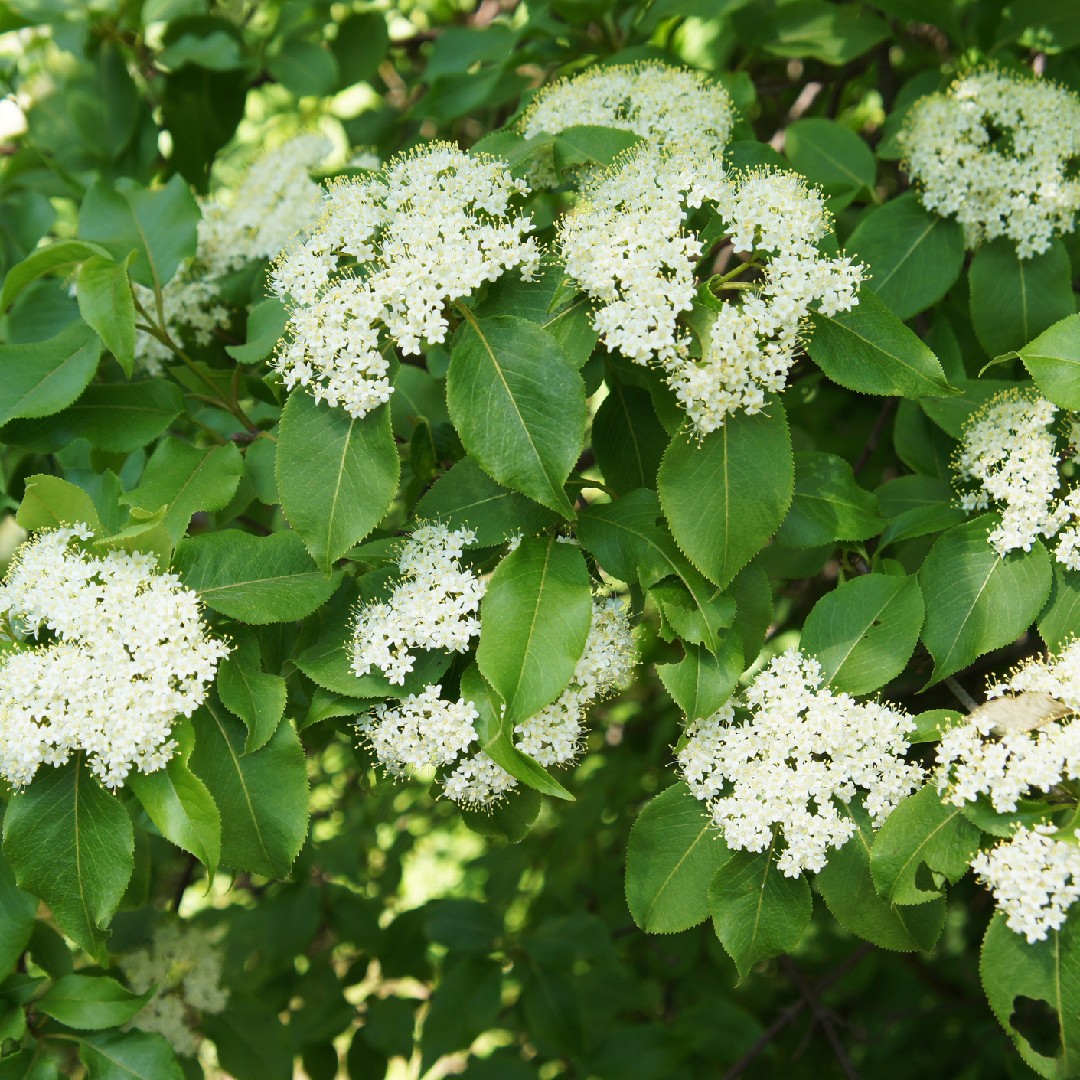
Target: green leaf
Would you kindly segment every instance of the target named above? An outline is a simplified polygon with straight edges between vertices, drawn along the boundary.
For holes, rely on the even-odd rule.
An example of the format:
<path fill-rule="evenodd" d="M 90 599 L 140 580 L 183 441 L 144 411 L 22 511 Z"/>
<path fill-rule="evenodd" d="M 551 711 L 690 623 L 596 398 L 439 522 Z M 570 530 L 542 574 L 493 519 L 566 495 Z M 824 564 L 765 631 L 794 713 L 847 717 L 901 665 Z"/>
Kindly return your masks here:
<path fill-rule="evenodd" d="M 1047 399 L 1068 410 L 1080 410 L 1080 315 L 1071 315 L 1051 326 L 1034 340 L 1019 349 L 1019 356 L 1041 392 Z"/>
<path fill-rule="evenodd" d="M 517 548 L 503 559 L 490 578 L 481 606 L 481 630 L 476 656 L 478 668 L 506 705 L 505 720 L 510 725 L 523 721 L 554 701 L 569 683 L 585 645 L 591 621 L 592 603 L 589 576 L 581 550 L 560 542 L 553 536 L 523 539 Z"/>
<path fill-rule="evenodd" d="M 107 256 L 107 250 L 99 245 L 79 240 L 60 240 L 35 250 L 25 259 L 11 268 L 4 278 L 2 291 L 0 295 L 0 311 L 6 311 L 28 286 L 41 277 L 49 273 L 69 274 L 81 263 L 96 256 Z"/>
<path fill-rule="evenodd" d="M 958 507 L 953 505 L 954 493 L 949 483 L 931 476 L 919 475 L 907 475 L 888 480 L 875 491 L 882 514 L 891 520 L 879 539 L 879 550 L 890 544 L 944 530 L 965 521 L 965 513 Z"/>
<path fill-rule="evenodd" d="M 533 534 L 553 524 L 557 519 L 553 512 L 518 493 L 503 487 L 493 480 L 469 458 L 463 458 L 433 484 L 417 504 L 416 517 L 422 520 L 439 520 L 452 529 L 470 528 L 475 532 L 477 547 L 495 546 L 518 534 Z"/>
<path fill-rule="evenodd" d="M 882 948 L 898 951 L 926 951 L 934 945 L 943 928 L 946 911 L 945 899 L 941 898 L 913 907 L 898 907 L 878 895 L 870 872 L 870 856 L 874 838 L 868 815 L 862 807 L 853 804 L 845 808 L 857 825 L 855 834 L 838 850 L 830 851 L 826 867 L 816 875 L 817 886 L 830 911 L 840 924 L 853 933 Z"/>
<path fill-rule="evenodd" d="M 99 336 L 129 377 L 133 374 L 135 360 L 136 316 L 127 265 L 114 262 L 110 257 L 94 256 L 82 264 L 77 277 L 77 299 L 82 318 Z"/>
<path fill-rule="evenodd" d="M 480 320 L 468 313 L 452 348 L 447 380 L 447 402 L 452 420 L 467 451 L 490 476 L 504 486 L 519 491 L 572 521 L 574 512 L 563 487 L 583 445 L 586 419 L 585 389 L 580 374 L 570 365 L 555 338 L 535 324 L 509 315 Z"/>
<path fill-rule="evenodd" d="M 198 591 L 207 607 L 243 622 L 255 625 L 300 620 L 315 611 L 335 592 L 341 576 L 339 571 L 328 577 L 320 573 L 297 533 L 284 531 L 260 538 L 235 529 L 184 539 L 176 547 L 175 568 L 186 585 Z"/>
<path fill-rule="evenodd" d="M 1077 305 L 1072 291 L 1072 275 L 1068 252 L 1061 240 L 1055 239 L 1045 253 L 1025 259 L 1018 258 L 1013 240 L 1002 237 L 988 243 L 974 254 L 969 271 L 971 316 L 976 336 L 990 357 L 1018 350 L 1055 323 L 1074 314 Z"/>
<path fill-rule="evenodd" d="M 27 531 L 83 523 L 96 532 L 101 529 L 101 523 L 92 498 L 82 489 L 58 477 L 46 474 L 30 476 L 25 482 L 24 495 L 16 516 L 17 523 Z"/>
<path fill-rule="evenodd" d="M 139 1012 L 152 995 L 152 991 L 136 995 L 112 978 L 77 974 L 68 974 L 55 981 L 35 1004 L 40 1011 L 67 1026 L 80 1030 L 98 1030 L 122 1025 Z"/>
<path fill-rule="evenodd" d="M 841 198 L 846 202 L 864 190 L 873 191 L 876 177 L 876 162 L 872 152 L 865 142 L 848 127 L 834 120 L 811 118 L 796 121 L 788 126 L 785 133 L 784 152 L 794 167 L 828 195 Z"/>
<path fill-rule="evenodd" d="M 858 305 L 851 310 L 830 317 L 815 311 L 810 316 L 813 332 L 807 350 L 814 361 L 831 380 L 848 389 L 870 394 L 913 398 L 943 396 L 957 392 L 949 384 L 938 360 L 921 339 L 900 321 L 879 297 L 867 288 L 862 288 Z"/>
<path fill-rule="evenodd" d="M 172 437 L 159 443 L 148 461 L 138 486 L 122 497 L 122 502 L 149 512 L 165 508 L 163 522 L 174 544 L 185 534 L 192 515 L 197 512 L 218 510 L 226 507 L 235 493 L 243 471 L 243 458 L 234 443 L 208 448 L 197 448 Z"/>
<path fill-rule="evenodd" d="M 940 217 L 925 210 L 916 192 L 908 192 L 863 215 L 847 242 L 847 253 L 868 265 L 873 292 L 901 319 L 906 320 L 941 300 L 959 277 L 963 266 L 965 250 L 962 227 L 954 220 Z"/>
<path fill-rule="evenodd" d="M 529 833 L 539 814 L 543 801 L 539 792 L 531 787 L 519 787 L 489 810 L 470 810 L 464 807 L 460 811 L 461 818 L 470 830 L 484 837 L 518 843 Z"/>
<path fill-rule="evenodd" d="M 61 767 L 44 767 L 32 784 L 11 797 L 3 824 L 4 850 L 19 887 L 47 902 L 60 929 L 86 951 L 99 960 L 104 957 L 107 924 L 118 907 L 132 873 L 134 844 L 131 820 L 119 801 L 105 791 L 91 773 L 81 754 Z"/>
<path fill-rule="evenodd" d="M 472 701 L 479 714 L 474 724 L 478 741 L 482 749 L 494 761 L 522 783 L 544 794 L 571 801 L 574 797 L 541 766 L 530 757 L 517 749 L 513 741 L 513 723 L 509 721 L 496 694 L 488 685 L 476 665 L 472 665 L 463 672 L 460 686 L 462 699 Z"/>
<path fill-rule="evenodd" d="M 341 82 L 348 86 L 363 81 L 371 81 L 387 51 L 389 44 L 386 14 L 381 11 L 365 11 L 352 14 L 338 23 L 337 34 L 329 46 L 337 61 Z"/>
<path fill-rule="evenodd" d="M 37 898 L 18 888 L 14 875 L 5 857 L 0 853 L 0 980 L 10 973 L 28 944 L 34 929 L 38 903 Z"/>
<path fill-rule="evenodd" d="M 19 418 L 38 418 L 54 414 L 72 404 L 81 394 L 95 374 L 102 350 L 101 342 L 93 331 L 77 322 L 71 324 L 50 340 L 26 344 L 0 345 L 0 424 Z"/>
<path fill-rule="evenodd" d="M 333 54 L 319 44 L 294 38 L 286 41 L 278 53 L 267 61 L 267 69 L 274 79 L 298 96 L 322 96 L 331 92 L 338 81 L 339 75 L 337 62 Z"/>
<path fill-rule="evenodd" d="M 503 973 L 500 961 L 478 957 L 470 957 L 459 960 L 446 968 L 432 995 L 420 1034 L 421 1076 L 439 1059 L 456 1051 L 468 1049 L 475 1039 L 494 1025 L 502 1004 Z"/>
<path fill-rule="evenodd" d="M 1046 939 L 1032 943 L 1007 927 L 1004 914 L 998 912 L 991 920 L 984 939 L 980 960 L 980 977 L 991 1009 L 1015 1044 L 1023 1060 L 1043 1077 L 1062 1080 L 1076 1075 L 1080 1060 L 1080 951 L 1075 918 L 1066 923 L 1060 931 L 1050 931 Z M 1013 1023 L 1017 1002 L 1021 997 L 1046 1003 L 1057 1022 L 1059 1049 L 1053 1058 L 1037 1049 Z"/>
<path fill-rule="evenodd" d="M 258 363 L 272 354 L 277 344 L 284 334 L 289 318 L 289 312 L 281 301 L 275 298 L 270 298 L 262 301 L 251 308 L 247 321 L 246 342 L 241 345 L 226 346 L 225 352 L 239 363 L 248 364 Z"/>
<path fill-rule="evenodd" d="M 726 702 L 733 692 L 744 667 L 742 644 L 737 634 L 729 633 L 722 636 L 720 647 L 715 656 L 703 647 L 683 643 L 684 658 L 676 663 L 656 665 L 657 674 L 671 697 L 682 710 L 687 720 L 691 721 L 712 715 Z"/>
<path fill-rule="evenodd" d="M 849 580 L 823 596 L 805 620 L 799 648 L 820 660 L 824 681 L 837 690 L 855 695 L 864 695 L 885 685 L 903 671 L 917 644 L 924 617 L 923 597 L 915 577 L 871 574 Z"/>
<path fill-rule="evenodd" d="M 276 469 L 283 512 L 319 566 L 328 573 L 337 559 L 368 534 L 383 518 L 396 495 L 400 471 L 399 457 L 391 428 L 389 408 L 382 407 L 360 419 L 349 416 L 344 410 L 333 408 L 302 392 L 292 393 L 283 411 L 278 436 Z"/>
<path fill-rule="evenodd" d="M 281 676 L 262 672 L 258 641 L 253 633 L 241 631 L 233 636 L 234 649 L 221 664 L 218 672 L 217 687 L 222 703 L 243 721 L 248 730 L 244 754 L 260 749 L 271 737 L 277 729 L 284 712 L 287 695 L 285 680 Z"/>
<path fill-rule="evenodd" d="M 121 263 L 134 253 L 130 268 L 131 278 L 146 287 L 158 290 L 170 280 L 183 260 L 195 254 L 197 243 L 197 225 L 200 218 L 199 209 L 184 179 L 177 174 L 159 189 L 147 190 L 130 180 L 119 180 L 114 188 L 102 180 L 96 181 L 87 192 L 79 212 L 79 238 L 99 244 Z"/>
<path fill-rule="evenodd" d="M 557 169 L 562 172 L 583 167 L 608 166 L 622 153 L 641 142 L 641 136 L 627 130 L 597 125 L 574 125 L 562 129 L 555 136 L 553 142 L 554 157 Z"/>
<path fill-rule="evenodd" d="M 809 57 L 834 66 L 846 64 L 889 36 L 889 27 L 883 20 L 859 7 L 842 7 L 819 0 L 796 0 L 776 8 L 775 18 L 776 36 L 765 43 L 766 51 L 781 57 Z"/>
<path fill-rule="evenodd" d="M 165 768 L 149 774 L 131 773 L 127 782 L 153 823 L 167 840 L 193 855 L 206 867 L 209 879 L 216 872 L 221 850 L 221 817 L 213 797 L 200 779 L 191 772 L 188 763 L 194 743 L 194 736 L 190 725 L 185 721 L 174 729 L 174 736 L 180 744 L 180 751 L 170 759 Z"/>
<path fill-rule="evenodd" d="M 730 624 L 730 599 L 692 567 L 676 546 L 662 519 L 658 498 L 654 492 L 642 489 L 624 496 L 609 504 L 592 507 L 581 515 L 578 531 L 579 540 L 609 574 L 629 584 L 636 582 L 648 589 L 668 578 L 676 578 L 697 610 L 704 631 L 700 640 L 711 652 L 718 649 L 718 631 Z"/>
<path fill-rule="evenodd" d="M 242 723 L 224 710 L 216 700 L 210 700 L 195 714 L 196 744 L 190 760 L 192 771 L 204 782 L 222 813 L 221 861 L 230 868 L 279 879 L 286 878 L 306 838 L 308 815 L 308 788 L 305 753 L 289 720 L 283 719 L 274 735 L 261 749 L 245 755 L 243 748 L 248 733 Z"/>
<path fill-rule="evenodd" d="M 789 547 L 815 547 L 839 541 L 854 541 L 866 539 L 880 532 L 887 522 L 879 515 L 876 497 L 857 484 L 851 465 L 835 455 L 811 451 L 801 451 L 794 454 L 795 470 L 794 494 L 790 509 L 777 534 L 777 542 Z"/>
<path fill-rule="evenodd" d="M 812 914 L 812 898 L 809 883 L 802 874 L 790 879 L 779 872 L 771 849 L 760 853 L 736 851 L 716 870 L 708 889 L 708 908 L 717 937 L 736 965 L 741 981 L 758 962 L 792 951 L 796 947 L 808 925 Z"/>
<path fill-rule="evenodd" d="M 290 1038 L 290 1028 L 282 1023 L 275 1009 L 266 1001 L 240 1000 L 234 995 L 227 1008 L 220 1013 L 203 1017 L 202 1026 L 215 1045 L 221 1068 L 236 1080 L 292 1080 L 295 1049 Z"/>
<path fill-rule="evenodd" d="M 601 404 L 593 420 L 592 443 L 595 457 L 608 486 L 621 495 L 640 488 L 655 489 L 658 470 L 668 442 L 667 434 L 657 418 L 650 395 L 644 390 L 625 384 L 609 371 L 607 396 Z"/>
<path fill-rule="evenodd" d="M 75 438 L 85 438 L 97 449 L 119 453 L 127 453 L 145 446 L 159 436 L 184 409 L 184 397 L 179 385 L 164 379 L 148 379 L 129 384 L 97 384 L 89 386 L 72 405 L 42 419 L 14 420 L 0 429 L 0 439 L 10 444 L 24 446 L 42 453 L 51 453 L 64 447 Z M 100 342 L 96 343 L 95 362 L 100 350 Z"/>
<path fill-rule="evenodd" d="M 775 533 L 791 504 L 794 484 L 794 468 L 787 419 L 782 406 L 772 401 L 766 412 L 750 415 L 740 411 L 728 417 L 723 427 L 699 440 L 692 432 L 685 429 L 673 438 L 661 465 L 658 481 L 659 498 L 676 543 L 696 567 L 718 586 L 725 587 Z"/>
<path fill-rule="evenodd" d="M 1038 616 L 1049 593 L 1052 579 L 1050 561 L 1044 547 L 1036 541 L 1030 552 L 1014 551 L 1003 557 L 988 544 L 987 534 L 998 522 L 996 515 L 983 515 L 944 533 L 934 544 L 919 570 L 919 583 L 924 596 L 934 597 L 926 612 L 923 640 L 936 663 L 929 686 L 965 667 L 984 654 L 1012 642 L 1024 632 Z"/>
<path fill-rule="evenodd" d="M 626 867 L 626 898 L 632 916 L 638 927 L 650 933 L 676 933 L 696 925 L 709 916 L 708 889 L 714 875 L 730 853 L 702 804 L 683 783 L 677 783 L 654 798 L 641 810 L 630 833 Z"/>
<path fill-rule="evenodd" d="M 161 1035 L 134 1030 L 125 1032 L 108 1031 L 82 1038 L 80 1048 L 80 1059 L 86 1067 L 88 1080 L 184 1080 L 184 1074 L 169 1042 Z"/>
<path fill-rule="evenodd" d="M 1069 570 L 1056 560 L 1053 567 L 1053 584 L 1045 607 L 1038 619 L 1039 632 L 1048 650 L 1056 652 L 1075 637 L 1077 628 L 1080 624 L 1080 572 Z"/>
<path fill-rule="evenodd" d="M 934 423 L 956 441 L 961 440 L 965 423 L 984 403 L 1000 392 L 1018 388 L 1015 381 L 980 379 L 974 380 L 957 380 L 958 395 L 946 398 L 923 399 L 918 405 Z"/>
<path fill-rule="evenodd" d="M 903 800 L 890 814 L 874 840 L 870 861 L 871 872 L 879 895 L 897 905 L 918 905 L 937 899 L 942 894 L 933 878 L 923 882 L 922 875 L 928 870 L 954 884 L 964 875 L 979 848 L 981 831 L 968 821 L 956 806 L 943 802 L 932 779 L 917 792 Z"/>

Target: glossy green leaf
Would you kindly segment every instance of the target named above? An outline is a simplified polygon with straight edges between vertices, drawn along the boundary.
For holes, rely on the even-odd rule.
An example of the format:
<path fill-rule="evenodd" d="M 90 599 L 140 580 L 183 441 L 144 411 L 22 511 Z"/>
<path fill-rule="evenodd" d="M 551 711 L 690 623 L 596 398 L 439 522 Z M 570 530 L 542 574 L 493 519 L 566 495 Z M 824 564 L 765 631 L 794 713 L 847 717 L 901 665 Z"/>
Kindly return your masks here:
<path fill-rule="evenodd" d="M 856 821 L 856 833 L 839 849 L 829 851 L 827 866 L 815 876 L 818 888 L 830 911 L 840 924 L 853 933 L 884 949 L 907 952 L 929 950 L 937 940 L 944 925 L 946 906 L 943 897 L 915 906 L 899 907 L 880 897 L 876 891 L 870 868 L 870 856 L 875 837 L 868 816 L 861 807 L 851 805 L 846 810 Z"/>
<path fill-rule="evenodd" d="M 246 340 L 243 345 L 226 346 L 226 351 L 234 360 L 244 364 L 255 364 L 270 356 L 283 336 L 289 317 L 289 311 L 279 299 L 271 298 L 262 301 L 251 308 L 247 321 Z"/>
<path fill-rule="evenodd" d="M 572 520 L 575 515 L 563 486 L 582 449 L 586 421 L 585 390 L 580 374 L 570 364 L 554 337 L 533 323 L 510 315 L 478 320 L 469 315 L 453 345 L 447 380 L 447 402 L 453 422 L 469 455 L 495 480 Z"/>
<path fill-rule="evenodd" d="M 115 262 L 109 257 L 93 256 L 81 265 L 77 279 L 77 298 L 81 315 L 87 324 L 94 329 L 129 377 L 133 374 L 135 360 L 136 316 L 127 265 Z"/>
<path fill-rule="evenodd" d="M 806 876 L 786 877 L 777 868 L 773 849 L 757 853 L 736 850 L 717 869 L 708 888 L 708 908 L 717 937 L 736 965 L 741 980 L 746 978 L 756 963 L 792 951 L 799 942 L 809 923 L 812 912 L 812 896 Z"/>
<path fill-rule="evenodd" d="M 244 755 L 247 730 L 241 722 L 224 710 L 216 700 L 209 700 L 195 715 L 196 745 L 190 760 L 191 770 L 204 782 L 221 812 L 221 860 L 225 866 L 278 879 L 286 877 L 307 836 L 308 788 L 305 753 L 289 720 L 283 719 L 274 735 L 260 750 Z"/>
<path fill-rule="evenodd" d="M 609 372 L 607 396 L 601 404 L 593 420 L 592 443 L 597 462 L 608 486 L 622 495 L 640 488 L 655 488 L 659 467 L 668 442 L 667 434 L 657 417 L 649 394 L 639 388 L 625 384 Z"/>
<path fill-rule="evenodd" d="M 832 316 L 811 313 L 812 335 L 806 349 L 814 361 L 831 380 L 848 389 L 870 394 L 914 398 L 949 395 L 956 392 L 949 384 L 938 360 L 924 342 L 897 317 L 876 294 L 865 288 L 860 293 L 859 302 L 852 310 Z"/>
<path fill-rule="evenodd" d="M 993 916 L 984 938 L 980 960 L 980 976 L 990 1007 L 1015 1044 L 1023 1060 L 1040 1075 L 1051 1080 L 1065 1080 L 1076 1075 L 1080 1054 L 1080 946 L 1075 919 L 1071 920 L 1059 931 L 1050 930 L 1045 940 L 1031 943 L 1007 926 L 1004 914 L 999 912 Z M 1057 1026 L 1057 1052 L 1053 1056 L 1036 1047 L 1014 1025 L 1016 1007 L 1020 998 L 1045 1002 Z"/>
<path fill-rule="evenodd" d="M 715 655 L 703 647 L 684 643 L 684 658 L 676 663 L 656 665 L 656 672 L 667 691 L 689 721 L 712 715 L 729 699 L 745 666 L 742 645 L 737 634 L 727 633 L 722 636 L 721 646 Z"/>
<path fill-rule="evenodd" d="M 133 871 L 133 832 L 130 818 L 118 800 L 102 788 L 81 755 L 59 767 L 43 766 L 40 773 L 27 788 L 11 797 L 3 824 L 4 851 L 19 887 L 47 902 L 59 927 L 84 950 L 98 958 L 104 957 L 107 926 L 119 903 Z"/>
<path fill-rule="evenodd" d="M 46 474 L 38 474 L 27 478 L 25 482 L 24 495 L 16 516 L 17 524 L 29 531 L 44 528 L 53 528 L 63 525 L 85 524 L 92 530 L 100 530 L 101 524 L 93 500 L 84 490 L 58 477 Z"/>
<path fill-rule="evenodd" d="M 630 834 L 626 867 L 626 898 L 632 916 L 638 927 L 650 933 L 674 933 L 690 928 L 705 920 L 709 914 L 708 889 L 714 875 L 730 853 L 702 803 L 681 782 L 667 789 L 646 804 L 639 814 Z"/>
<path fill-rule="evenodd" d="M 798 120 L 788 126 L 785 133 L 784 151 L 793 166 L 828 195 L 848 200 L 865 190 L 873 190 L 876 177 L 876 164 L 874 156 L 868 145 L 850 128 L 836 121 L 814 117 Z"/>
<path fill-rule="evenodd" d="M 44 275 L 53 273 L 67 275 L 86 260 L 98 256 L 107 256 L 107 250 L 99 245 L 79 240 L 59 240 L 36 249 L 26 258 L 11 268 L 5 276 L 0 294 L 0 311 L 6 311 L 25 290 L 30 285 Z"/>
<path fill-rule="evenodd" d="M 28 944 L 34 929 L 38 903 L 37 898 L 19 888 L 5 856 L 0 853 L 0 979 L 10 973 Z"/>
<path fill-rule="evenodd" d="M 224 530 L 182 540 L 176 549 L 175 568 L 186 585 L 198 591 L 207 607 L 243 622 L 254 625 L 299 620 L 315 611 L 334 593 L 340 580 L 340 571 L 328 577 L 320 572 L 296 533 L 285 531 L 260 538 L 237 530 Z"/>
<path fill-rule="evenodd" d="M 963 267 L 965 251 L 962 227 L 954 220 L 937 216 L 924 209 L 916 192 L 908 192 L 864 214 L 846 243 L 846 253 L 868 266 L 872 290 L 900 319 L 906 320 L 941 300 L 958 278 Z"/>
<path fill-rule="evenodd" d="M 549 536 L 526 539 L 498 565 L 490 580 L 481 605 L 481 631 L 476 656 L 480 671 L 506 705 L 506 722 L 519 723 L 555 700 L 570 681 L 585 644 L 593 613 L 588 572 L 580 549 Z"/>
<path fill-rule="evenodd" d="M 981 833 L 956 806 L 943 802 L 935 782 L 931 780 L 917 792 L 902 801 L 889 815 L 874 840 L 870 863 L 874 883 L 881 896 L 897 905 L 917 905 L 937 899 L 942 894 L 939 884 L 946 880 L 955 883 L 964 875 L 979 847 Z M 938 876 L 936 882 L 929 872 Z"/>
<path fill-rule="evenodd" d="M 987 534 L 997 523 L 996 515 L 983 515 L 944 533 L 933 545 L 919 572 L 919 582 L 923 595 L 934 599 L 927 609 L 922 638 L 935 663 L 931 684 L 966 667 L 985 653 L 1014 641 L 1035 621 L 1049 593 L 1052 577 L 1049 556 L 1037 541 L 1030 552 L 1014 551 L 1003 557 L 988 544 Z"/>
<path fill-rule="evenodd" d="M 37 1001 L 36 1006 L 40 1011 L 67 1026 L 79 1030 L 98 1030 L 119 1026 L 127 1022 L 145 1005 L 152 993 L 135 994 L 112 978 L 72 973 L 59 978 Z"/>
<path fill-rule="evenodd" d="M 287 695 L 285 680 L 281 676 L 263 672 L 257 638 L 251 632 L 241 632 L 234 635 L 232 653 L 221 662 L 218 673 L 217 687 L 222 703 L 243 721 L 248 730 L 244 752 L 249 753 L 265 745 L 277 729 L 284 712 Z"/>
<path fill-rule="evenodd" d="M 192 515 L 198 511 L 213 511 L 225 507 L 236 492 L 243 470 L 243 458 L 234 443 L 200 449 L 172 437 L 158 443 L 148 462 L 138 485 L 122 497 L 122 502 L 149 512 L 165 508 L 163 522 L 174 544 L 185 534 Z"/>
<path fill-rule="evenodd" d="M 924 618 L 924 602 L 916 577 L 871 574 L 852 579 L 824 595 L 807 617 L 802 632 L 800 648 L 820 661 L 824 681 L 837 690 L 855 695 L 864 695 L 885 685 L 904 670 L 918 641 Z"/>
<path fill-rule="evenodd" d="M 1050 327 L 1019 350 L 1020 357 L 1042 394 L 1048 399 L 1065 409 L 1080 410 L 1080 315 L 1071 315 Z"/>
<path fill-rule="evenodd" d="M 88 1080 L 184 1080 L 184 1073 L 169 1042 L 161 1035 L 132 1030 L 127 1032 L 107 1031 L 82 1038 L 79 1052 L 80 1058 L 86 1068 Z"/>
<path fill-rule="evenodd" d="M 688 430 L 675 435 L 663 460 L 658 480 L 659 499 L 676 543 L 697 568 L 720 587 L 726 586 L 775 533 L 791 504 L 794 482 L 794 468 L 787 420 L 783 407 L 773 401 L 764 412 L 750 416 L 740 411 L 728 417 L 723 427 L 701 440 Z"/>
<path fill-rule="evenodd" d="M 1055 560 L 1053 567 L 1053 581 L 1050 594 L 1045 607 L 1038 618 L 1039 633 L 1049 650 L 1055 652 L 1075 637 L 1080 626 L 1080 572 L 1069 570 Z"/>
<path fill-rule="evenodd" d="M 391 428 L 389 409 L 382 407 L 359 420 L 298 390 L 291 395 L 283 412 L 278 435 L 276 470 L 282 507 L 288 520 L 320 567 L 328 572 L 335 561 L 379 524 L 396 495 L 401 464 Z"/>
<path fill-rule="evenodd" d="M 19 418 L 36 418 L 50 416 L 72 404 L 81 394 L 95 374 L 102 351 L 101 343 L 96 334 L 84 325 L 72 323 L 51 340 L 28 344 L 0 345 L 0 424 Z"/>
<path fill-rule="evenodd" d="M 874 14 L 860 7 L 842 7 L 820 0 L 796 0 L 778 7 L 776 14 L 776 35 L 765 43 L 766 51 L 784 57 L 808 57 L 836 66 L 846 64 L 888 36 L 889 26 Z"/>
<path fill-rule="evenodd" d="M 971 317 L 976 336 L 990 358 L 1020 349 L 1054 324 L 1076 313 L 1076 303 L 1072 290 L 1072 275 L 1068 253 L 1061 240 L 1054 240 L 1046 252 L 1026 259 L 1018 258 L 1014 241 L 1003 236 L 983 246 L 973 256 L 969 272 Z"/>
<path fill-rule="evenodd" d="M 878 513 L 877 501 L 873 494 L 860 487 L 849 464 L 835 455 L 813 451 L 801 451 L 794 454 L 795 470 L 794 493 L 790 509 L 777 533 L 777 542 L 790 547 L 817 547 L 837 541 L 864 540 L 881 532 L 887 522 Z"/>

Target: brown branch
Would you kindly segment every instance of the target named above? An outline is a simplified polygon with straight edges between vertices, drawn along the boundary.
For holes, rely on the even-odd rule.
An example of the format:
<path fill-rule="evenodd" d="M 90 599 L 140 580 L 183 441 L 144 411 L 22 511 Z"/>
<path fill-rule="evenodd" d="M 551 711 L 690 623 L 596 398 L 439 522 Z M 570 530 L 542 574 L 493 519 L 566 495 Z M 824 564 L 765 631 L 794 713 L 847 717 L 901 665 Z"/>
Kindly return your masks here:
<path fill-rule="evenodd" d="M 796 965 L 788 955 L 780 957 L 780 963 L 788 977 L 798 990 L 812 1011 L 816 1022 L 825 1034 L 844 1073 L 848 1080 L 861 1080 L 837 1034 L 829 1012 L 822 1003 L 818 994 L 806 981 Z"/>
<path fill-rule="evenodd" d="M 898 398 L 891 398 L 884 403 L 877 417 L 857 460 L 853 466 L 853 471 L 856 476 L 861 472 L 875 451 L 886 428 L 898 407 Z"/>

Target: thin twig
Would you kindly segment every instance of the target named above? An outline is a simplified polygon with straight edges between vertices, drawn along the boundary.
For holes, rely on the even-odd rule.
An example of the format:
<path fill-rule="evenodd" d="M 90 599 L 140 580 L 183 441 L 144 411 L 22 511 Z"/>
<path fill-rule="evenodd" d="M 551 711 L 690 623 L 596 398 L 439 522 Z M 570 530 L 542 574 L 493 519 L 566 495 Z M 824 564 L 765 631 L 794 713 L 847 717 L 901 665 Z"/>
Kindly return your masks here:
<path fill-rule="evenodd" d="M 969 713 L 974 711 L 979 707 L 977 702 L 954 677 L 948 676 L 944 681 L 948 688 Z"/>
<path fill-rule="evenodd" d="M 837 1034 L 829 1012 L 823 1005 L 817 993 L 809 986 L 796 965 L 788 955 L 780 957 L 780 963 L 788 977 L 806 1001 L 814 1014 L 815 1019 L 827 1038 L 842 1069 L 849 1080 L 861 1080 Z"/>
<path fill-rule="evenodd" d="M 876 449 L 888 424 L 898 407 L 898 398 L 891 398 L 884 403 L 877 417 L 857 460 L 853 466 L 854 475 L 858 475 L 868 462 Z"/>

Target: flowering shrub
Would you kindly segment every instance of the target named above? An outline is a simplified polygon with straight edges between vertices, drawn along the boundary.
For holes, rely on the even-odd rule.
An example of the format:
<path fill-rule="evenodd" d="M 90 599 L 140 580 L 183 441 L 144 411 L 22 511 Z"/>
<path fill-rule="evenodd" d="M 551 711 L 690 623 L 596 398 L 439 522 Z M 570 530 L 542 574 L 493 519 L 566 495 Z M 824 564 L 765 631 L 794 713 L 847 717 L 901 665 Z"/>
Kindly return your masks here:
<path fill-rule="evenodd" d="M 1053 1080 L 1080 1074 L 1080 326 L 1074 282 L 1080 279 L 1080 37 L 1067 5 L 754 0 L 726 3 L 281 4 L 192 0 L 67 4 L 6 0 L 0 12 L 0 805 L 0 1078 L 399 1078 L 659 1080 L 705 1076 L 1013 1077 L 1026 1066 Z"/>

